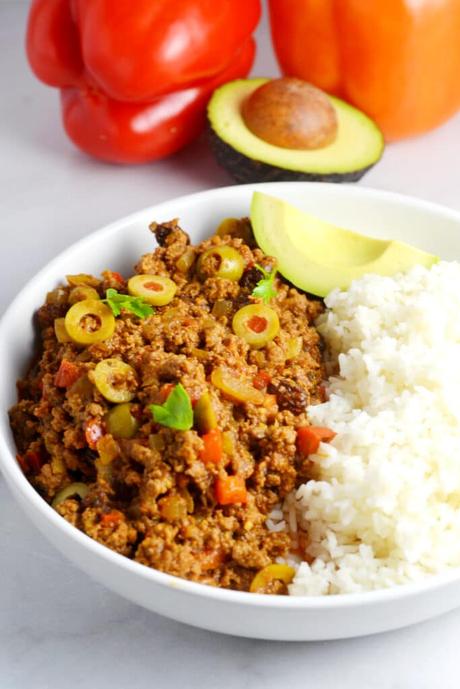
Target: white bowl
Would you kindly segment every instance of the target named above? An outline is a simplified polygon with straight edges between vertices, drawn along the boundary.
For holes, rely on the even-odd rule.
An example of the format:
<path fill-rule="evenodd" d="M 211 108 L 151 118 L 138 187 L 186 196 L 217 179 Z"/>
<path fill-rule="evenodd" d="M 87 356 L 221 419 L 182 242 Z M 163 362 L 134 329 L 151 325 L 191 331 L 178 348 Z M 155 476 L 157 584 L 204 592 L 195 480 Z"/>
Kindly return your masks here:
<path fill-rule="evenodd" d="M 208 191 L 170 201 L 141 211 L 99 230 L 74 245 L 55 259 L 27 284 L 13 302 L 0 323 L 0 397 L 2 410 L 0 432 L 0 466 L 8 484 L 19 503 L 37 526 L 69 559 L 94 578 L 121 595 L 153 611 L 183 622 L 215 631 L 256 638 L 287 640 L 318 640 L 342 638 L 375 633 L 408 625 L 450 610 L 460 604 L 460 570 L 455 570 L 417 583 L 374 592 L 326 597 L 273 597 L 223 590 L 190 582 L 147 568 L 104 547 L 67 523 L 41 498 L 24 477 L 15 459 L 15 448 L 7 417 L 7 410 L 16 400 L 15 382 L 25 371 L 31 357 L 34 341 L 33 314 L 43 301 L 45 294 L 62 280 L 66 273 L 82 272 L 97 273 L 107 268 L 129 273 L 138 256 L 152 249 L 153 241 L 147 227 L 151 220 L 165 221 L 178 216 L 195 243 L 209 235 L 224 216 L 247 216 L 252 192 L 256 189 L 281 197 L 329 220 L 377 236 L 403 239 L 448 259 L 460 259 L 460 214 L 432 204 L 394 194 L 364 188 L 329 184 L 275 183 L 232 187 Z"/>

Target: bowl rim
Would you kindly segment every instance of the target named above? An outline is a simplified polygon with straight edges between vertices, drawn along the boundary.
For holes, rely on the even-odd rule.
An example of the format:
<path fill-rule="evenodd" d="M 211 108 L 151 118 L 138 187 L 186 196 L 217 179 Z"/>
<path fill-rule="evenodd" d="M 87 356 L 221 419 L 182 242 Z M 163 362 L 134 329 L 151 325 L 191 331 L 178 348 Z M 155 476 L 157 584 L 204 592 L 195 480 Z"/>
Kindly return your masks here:
<path fill-rule="evenodd" d="M 156 570 L 115 552 L 94 540 L 62 518 L 35 490 L 22 472 L 14 454 L 8 448 L 7 441 L 11 433 L 6 412 L 0 422 L 0 469 L 7 479 L 7 484 L 13 484 L 24 500 L 40 513 L 43 520 L 49 522 L 79 547 L 89 550 L 96 557 L 139 578 L 153 582 L 161 587 L 223 603 L 268 609 L 315 610 L 345 609 L 385 603 L 413 597 L 443 587 L 460 579 L 460 567 L 425 576 L 415 581 L 386 588 L 361 592 L 316 596 L 259 596 L 249 592 L 234 591 L 187 580 Z M 77 248 L 90 250 L 93 242 L 125 225 L 135 222 L 147 214 L 161 214 L 163 208 L 175 204 L 201 203 L 219 196 L 225 198 L 256 190 L 272 192 L 285 189 L 295 190 L 320 189 L 327 193 L 328 188 L 335 194 L 371 198 L 425 211 L 458 222 L 460 231 L 460 212 L 440 204 L 396 192 L 347 184 L 308 182 L 273 182 L 220 187 L 171 198 L 120 218 L 88 234 L 70 245 L 47 263 L 23 286 L 0 318 L 0 347 L 3 347 L 4 335 L 19 306 L 39 280 Z"/>

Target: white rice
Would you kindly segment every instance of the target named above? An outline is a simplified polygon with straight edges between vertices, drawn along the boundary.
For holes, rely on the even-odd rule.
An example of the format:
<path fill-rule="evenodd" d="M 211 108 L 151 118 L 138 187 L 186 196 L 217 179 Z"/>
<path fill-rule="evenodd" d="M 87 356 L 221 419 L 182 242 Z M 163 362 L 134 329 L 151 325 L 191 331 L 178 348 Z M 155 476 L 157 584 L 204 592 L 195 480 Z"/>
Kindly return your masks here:
<path fill-rule="evenodd" d="M 307 560 L 312 564 L 302 562 L 290 587 L 292 595 L 318 595 L 356 592 L 391 586 L 418 579 L 447 568 L 460 566 L 460 263 L 442 262 L 429 269 L 418 266 L 407 273 L 391 277 L 368 275 L 354 282 L 348 291 L 333 291 L 326 300 L 327 311 L 316 323 L 328 346 L 338 374 L 329 381 L 329 401 L 308 409 L 312 424 L 331 428 L 338 434 L 330 444 L 321 444 L 318 454 L 312 456 L 315 469 L 314 478 L 299 488 L 295 497 L 295 510 L 298 523 L 308 534 Z M 285 509 L 286 524 L 293 524 Z"/>

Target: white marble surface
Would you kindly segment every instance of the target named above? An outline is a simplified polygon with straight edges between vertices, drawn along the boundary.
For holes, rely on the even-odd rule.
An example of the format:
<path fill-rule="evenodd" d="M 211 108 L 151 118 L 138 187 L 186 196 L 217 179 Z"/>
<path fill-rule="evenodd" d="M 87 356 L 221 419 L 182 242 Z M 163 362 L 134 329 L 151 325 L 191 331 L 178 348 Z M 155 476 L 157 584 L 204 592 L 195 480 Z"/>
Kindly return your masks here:
<path fill-rule="evenodd" d="M 13 501 L 0 476 L 0 689 L 52 689 L 170 688 L 207 689 L 213 687 L 264 689 L 290 687 L 392 689 L 458 688 L 458 657 L 460 611 L 409 629 L 365 639 L 309 644 L 268 643 L 220 636 L 186 627 L 151 614 L 108 592 L 63 559 L 26 519 Z M 0 200 L 1 273 L 0 312 L 23 284 L 58 251 L 99 226 L 139 208 L 173 196 L 230 183 L 225 173 L 216 167 L 203 141 L 167 161 L 137 168 L 106 166 L 80 155 L 65 138 L 60 124 L 56 92 L 37 83 L 28 71 L 23 52 L 23 36 L 27 6 L 25 2 L 0 0 Z M 460 116 L 430 135 L 388 147 L 383 161 L 364 178 L 363 184 L 412 194 L 460 209 Z M 262 26 L 255 74 L 276 74 L 266 30 Z"/>

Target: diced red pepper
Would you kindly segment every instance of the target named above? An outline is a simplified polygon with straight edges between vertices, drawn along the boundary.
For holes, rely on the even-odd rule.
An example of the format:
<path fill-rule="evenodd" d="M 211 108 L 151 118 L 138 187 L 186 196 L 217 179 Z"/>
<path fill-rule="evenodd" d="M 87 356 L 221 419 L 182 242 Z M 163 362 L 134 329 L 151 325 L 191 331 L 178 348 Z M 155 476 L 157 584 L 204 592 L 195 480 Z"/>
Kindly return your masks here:
<path fill-rule="evenodd" d="M 160 397 L 163 404 L 167 399 L 174 388 L 176 384 L 170 383 L 166 383 L 161 387 L 160 392 Z"/>
<path fill-rule="evenodd" d="M 101 439 L 104 434 L 104 429 L 101 422 L 97 419 L 91 419 L 86 422 L 84 427 L 85 437 L 87 443 L 90 449 L 95 450 L 97 447 L 97 442 Z"/>
<path fill-rule="evenodd" d="M 112 279 L 121 284 L 124 285 L 126 281 L 125 280 L 125 279 L 119 272 L 115 271 L 111 271 L 112 277 Z"/>
<path fill-rule="evenodd" d="M 222 505 L 239 504 L 245 504 L 247 501 L 247 491 L 244 478 L 238 475 L 228 476 L 222 478 L 217 478 L 215 484 L 215 496 L 218 504 Z"/>
<path fill-rule="evenodd" d="M 23 455 L 17 455 L 17 460 L 22 470 L 26 474 L 30 474 L 30 473 L 35 475 L 39 473 L 44 463 L 43 455 L 38 451 L 33 450 L 29 450 Z"/>
<path fill-rule="evenodd" d="M 78 365 L 70 361 L 63 359 L 60 364 L 60 366 L 56 374 L 54 383 L 57 387 L 66 388 L 70 387 L 82 376 L 82 371 Z"/>
<path fill-rule="evenodd" d="M 205 463 L 213 463 L 217 464 L 222 460 L 223 452 L 222 432 L 218 429 L 213 429 L 202 436 L 204 446 L 200 453 L 201 460 Z"/>
<path fill-rule="evenodd" d="M 300 454 L 306 456 L 316 453 L 319 447 L 320 442 L 329 442 L 336 436 L 335 432 L 328 428 L 324 427 L 309 426 L 307 427 L 300 427 L 297 431 L 297 448 Z"/>
<path fill-rule="evenodd" d="M 265 389 L 271 381 L 271 378 L 269 374 L 262 370 L 260 370 L 256 375 L 253 380 L 253 385 L 256 389 L 261 390 Z"/>
<path fill-rule="evenodd" d="M 121 522 L 123 520 L 123 516 L 120 512 L 116 511 L 112 511 L 108 513 L 101 516 L 100 523 L 105 526 L 118 526 Z"/>
<path fill-rule="evenodd" d="M 104 288 L 111 287 L 118 290 L 125 288 L 127 283 L 125 279 L 119 272 L 110 270 L 104 270 L 102 274 L 104 281 Z"/>
<path fill-rule="evenodd" d="M 25 475 L 28 471 L 28 466 L 26 461 L 25 456 L 18 454 L 16 456 L 17 461 Z"/>

